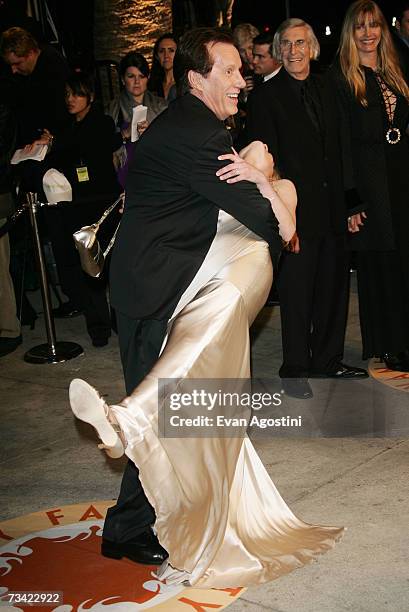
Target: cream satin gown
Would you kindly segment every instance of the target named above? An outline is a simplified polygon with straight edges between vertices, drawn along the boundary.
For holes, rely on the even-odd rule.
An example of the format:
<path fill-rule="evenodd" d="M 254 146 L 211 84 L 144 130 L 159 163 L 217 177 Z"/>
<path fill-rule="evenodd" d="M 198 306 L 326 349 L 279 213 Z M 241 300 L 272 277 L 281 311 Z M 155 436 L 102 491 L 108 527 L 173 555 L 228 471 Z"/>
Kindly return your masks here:
<path fill-rule="evenodd" d="M 280 496 L 248 438 L 159 438 L 157 434 L 158 408 L 158 378 L 250 378 L 249 327 L 265 303 L 272 280 L 272 266 L 266 243 L 226 213 L 220 210 L 216 236 L 201 268 L 180 301 L 170 322 L 169 332 L 159 360 L 149 374 L 128 398 L 111 408 L 127 440 L 126 454 L 138 467 L 143 488 L 157 515 L 155 526 L 160 542 L 170 555 L 157 574 L 169 584 L 185 582 L 196 587 L 233 587 L 253 585 L 271 580 L 309 562 L 318 554 L 330 549 L 342 534 L 343 528 L 314 526 L 305 523 L 296 518 Z"/>

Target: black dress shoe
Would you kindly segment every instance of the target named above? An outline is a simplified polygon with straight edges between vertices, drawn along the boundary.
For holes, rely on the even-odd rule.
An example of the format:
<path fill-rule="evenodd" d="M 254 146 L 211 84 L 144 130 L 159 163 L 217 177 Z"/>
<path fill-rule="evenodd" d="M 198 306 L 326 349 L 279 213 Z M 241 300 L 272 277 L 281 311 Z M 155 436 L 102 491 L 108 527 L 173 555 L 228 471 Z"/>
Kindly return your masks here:
<path fill-rule="evenodd" d="M 317 378 L 332 378 L 349 380 L 356 379 L 361 379 L 368 378 L 368 373 L 365 369 L 352 366 L 349 366 L 345 364 L 339 363 L 333 371 L 324 373 L 314 372 L 310 373 L 310 377 Z"/>
<path fill-rule="evenodd" d="M 393 354 L 387 353 L 381 356 L 382 362 L 383 360 L 387 368 L 394 371 L 405 372 L 409 372 L 409 351 L 405 351 L 397 354 Z"/>
<path fill-rule="evenodd" d="M 14 338 L 0 337 L 0 357 L 4 356 L 16 350 L 18 346 L 22 343 L 22 336 L 20 335 Z"/>
<path fill-rule="evenodd" d="M 56 318 L 71 318 L 76 317 L 82 314 L 82 311 L 73 306 L 70 302 L 66 302 L 61 304 L 56 308 L 52 309 L 53 316 Z"/>
<path fill-rule="evenodd" d="M 137 563 L 151 565 L 161 565 L 168 556 L 167 552 L 160 544 L 156 536 L 150 528 L 134 538 L 123 543 L 117 543 L 102 539 L 101 552 L 103 556 L 113 559 L 118 559 L 127 558 Z"/>
<path fill-rule="evenodd" d="M 313 397 L 313 392 L 306 378 L 286 378 L 281 380 L 282 386 L 281 392 L 287 396 L 292 397 L 299 399 L 308 399 Z"/>
<path fill-rule="evenodd" d="M 98 336 L 92 338 L 92 343 L 94 347 L 103 347 L 107 345 L 108 343 L 108 338 L 110 337 L 104 336 Z"/>

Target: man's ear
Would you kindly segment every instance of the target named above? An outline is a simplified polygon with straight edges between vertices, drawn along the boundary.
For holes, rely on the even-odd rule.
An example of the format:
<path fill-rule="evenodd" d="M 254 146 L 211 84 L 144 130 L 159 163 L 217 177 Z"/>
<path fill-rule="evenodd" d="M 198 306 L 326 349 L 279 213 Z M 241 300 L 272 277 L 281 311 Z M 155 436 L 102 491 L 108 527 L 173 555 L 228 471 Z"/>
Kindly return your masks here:
<path fill-rule="evenodd" d="M 35 49 L 30 49 L 26 55 L 25 57 L 31 61 L 36 61 L 38 56 L 38 54 Z"/>
<path fill-rule="evenodd" d="M 203 75 L 195 71 L 189 69 L 188 74 L 188 78 L 189 84 L 191 89 L 196 89 L 194 90 L 202 91 L 203 87 L 202 88 L 203 82 Z"/>

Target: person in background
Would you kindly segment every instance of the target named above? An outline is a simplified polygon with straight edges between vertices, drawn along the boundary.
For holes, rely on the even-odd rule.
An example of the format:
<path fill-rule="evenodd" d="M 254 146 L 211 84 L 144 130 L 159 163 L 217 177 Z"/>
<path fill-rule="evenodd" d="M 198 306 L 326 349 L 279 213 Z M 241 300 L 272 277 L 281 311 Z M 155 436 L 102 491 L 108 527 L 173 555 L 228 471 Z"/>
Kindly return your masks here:
<path fill-rule="evenodd" d="M 239 97 L 239 111 L 237 116 L 229 118 L 226 123 L 231 132 L 233 143 L 238 150 L 243 147 L 245 143 L 245 133 L 246 109 L 248 96 L 255 86 L 260 82 L 261 78 L 254 73 L 253 38 L 257 36 L 260 32 L 251 23 L 241 23 L 236 26 L 233 31 L 233 37 L 234 43 L 240 55 L 242 62 L 241 72 L 244 78 L 246 85 L 240 92 Z"/>
<path fill-rule="evenodd" d="M 149 65 L 141 53 L 130 52 L 121 59 L 119 67 L 122 89 L 118 97 L 109 104 L 107 112 L 113 119 L 117 129 L 122 137 L 122 146 L 115 152 L 114 159 L 120 185 L 125 188 L 128 167 L 133 157 L 134 145 L 130 140 L 131 132 L 131 125 L 133 110 L 136 106 L 143 105 L 147 107 L 147 119 L 138 124 L 138 135 L 142 135 L 148 126 L 167 106 L 166 101 L 147 89 L 149 74 Z"/>
<path fill-rule="evenodd" d="M 236 26 L 233 31 L 233 36 L 234 42 L 240 54 L 243 64 L 242 69 L 245 73 L 246 69 L 253 70 L 253 39 L 259 35 L 259 30 L 253 25 L 249 23 L 241 23 Z"/>
<path fill-rule="evenodd" d="M 14 82 L 15 88 L 15 108 L 18 124 L 18 130 L 17 145 L 25 145 L 37 140 L 45 128 L 56 137 L 70 120 L 65 103 L 65 84 L 69 71 L 68 66 L 64 58 L 50 45 L 42 47 L 30 33 L 17 26 L 9 29 L 2 34 L 0 50 L 5 61 L 10 67 L 13 74 L 24 78 L 16 78 Z"/>
<path fill-rule="evenodd" d="M 163 98 L 168 102 L 176 98 L 176 90 L 175 81 L 173 73 L 173 62 L 177 47 L 177 41 L 172 33 L 165 33 L 155 41 L 152 57 L 152 64 L 151 71 L 148 83 L 148 89 L 159 97 Z"/>
<path fill-rule="evenodd" d="M 253 39 L 253 62 L 255 74 L 261 76 L 264 84 L 265 83 L 277 74 L 283 64 L 273 56 L 273 46 L 274 34 L 271 32 L 264 32 Z"/>
<path fill-rule="evenodd" d="M 10 160 L 15 147 L 16 133 L 16 123 L 8 95 L 9 89 L 9 80 L 2 77 L 0 81 L 0 358 L 14 351 L 22 342 L 20 322 L 17 317 L 16 301 L 13 284 L 10 274 L 10 249 L 8 233 L 1 235 L 1 228 L 5 225 L 8 216 L 12 214 L 14 206 L 13 193 L 13 183 L 11 171 Z"/>
<path fill-rule="evenodd" d="M 409 2 L 402 2 L 399 7 L 399 11 L 396 17 L 395 27 L 398 34 L 403 43 L 409 48 Z"/>
<path fill-rule="evenodd" d="M 390 31 L 398 54 L 401 67 L 407 83 L 409 82 L 409 3 L 407 0 L 397 4 L 396 13 L 396 20 L 395 27 L 392 27 Z"/>
<path fill-rule="evenodd" d="M 300 398 L 309 398 L 313 394 L 307 378 L 361 379 L 368 376 L 366 370 L 342 363 L 348 303 L 349 254 L 346 248 L 347 229 L 346 190 L 353 187 L 342 165 L 341 126 L 332 84 L 322 77 L 311 73 L 311 61 L 318 58 L 320 49 L 318 41 L 310 25 L 300 19 L 293 18 L 283 22 L 278 28 L 274 40 L 274 56 L 284 64 L 276 76 L 254 90 L 249 97 L 247 119 L 248 140 L 260 140 L 266 143 L 283 177 L 292 180 L 298 194 L 297 217 L 297 230 L 281 258 L 278 278 L 283 352 L 283 362 L 279 371 L 286 394 Z"/>
<path fill-rule="evenodd" d="M 242 62 L 242 73 L 246 82 L 246 86 L 243 91 L 245 99 L 247 99 L 248 94 L 254 87 L 253 39 L 260 34 L 259 33 L 258 29 L 250 23 L 241 23 L 236 26 L 233 31 L 233 38 L 235 45 L 239 52 Z"/>
<path fill-rule="evenodd" d="M 72 189 L 72 202 L 60 203 L 56 206 L 44 208 L 48 232 L 52 245 L 62 289 L 69 300 L 53 312 L 55 316 L 68 317 L 84 312 L 88 332 L 94 346 L 101 347 L 106 345 L 111 334 L 111 319 L 106 294 L 106 283 L 105 276 L 97 279 L 90 277 L 82 271 L 78 254 L 75 248 L 72 234 L 82 227 L 96 222 L 102 214 L 118 197 L 121 190 L 116 177 L 112 156 L 121 141 L 120 135 L 116 133 L 112 118 L 105 115 L 94 104 L 94 83 L 90 76 L 75 72 L 66 82 L 66 101 L 68 111 L 72 118 L 71 123 L 61 135 L 53 140 L 51 135 L 44 134 L 40 142 L 48 140 L 53 145 L 46 159 L 46 166 L 61 171 L 68 180 Z M 103 249 L 112 236 L 118 221 L 115 214 L 111 213 L 98 232 L 98 238 Z"/>
<path fill-rule="evenodd" d="M 409 88 L 404 78 L 386 20 L 378 5 L 371 0 L 359 0 L 350 5 L 344 18 L 338 56 L 339 62 L 331 71 L 338 89 L 338 97 L 348 121 L 352 155 L 351 160 L 357 188 L 363 205 L 349 217 L 349 230 L 351 234 L 351 247 L 356 253 L 359 306 L 364 358 L 381 357 L 388 369 L 409 372 L 409 366 L 409 195 L 409 146 L 407 132 L 409 117 Z"/>

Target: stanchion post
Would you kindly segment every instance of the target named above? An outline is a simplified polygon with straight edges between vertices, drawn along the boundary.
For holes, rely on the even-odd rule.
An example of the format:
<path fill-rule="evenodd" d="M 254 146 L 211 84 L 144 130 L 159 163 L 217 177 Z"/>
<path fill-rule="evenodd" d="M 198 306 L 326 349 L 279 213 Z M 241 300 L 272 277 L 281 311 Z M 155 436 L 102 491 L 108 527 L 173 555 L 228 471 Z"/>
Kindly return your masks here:
<path fill-rule="evenodd" d="M 43 251 L 38 228 L 37 215 L 39 205 L 36 193 L 29 192 L 27 195 L 27 205 L 29 212 L 34 244 L 34 250 L 37 268 L 40 280 L 40 285 L 44 312 L 47 337 L 47 344 L 38 345 L 26 352 L 24 356 L 25 361 L 38 364 L 45 363 L 59 363 L 73 358 L 83 353 L 82 347 L 78 344 L 70 342 L 57 342 L 54 322 L 52 314 L 50 293 Z"/>
<path fill-rule="evenodd" d="M 56 353 L 56 340 L 55 327 L 51 309 L 51 301 L 47 275 L 44 258 L 43 248 L 40 239 L 38 227 L 37 216 L 38 205 L 36 193 L 29 192 L 27 195 L 27 201 L 29 212 L 30 220 L 33 232 L 33 238 L 36 257 L 37 270 L 40 278 L 40 285 L 44 311 L 46 331 L 49 348 L 54 356 Z"/>

